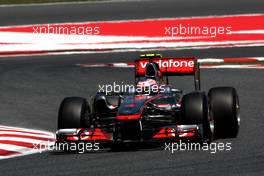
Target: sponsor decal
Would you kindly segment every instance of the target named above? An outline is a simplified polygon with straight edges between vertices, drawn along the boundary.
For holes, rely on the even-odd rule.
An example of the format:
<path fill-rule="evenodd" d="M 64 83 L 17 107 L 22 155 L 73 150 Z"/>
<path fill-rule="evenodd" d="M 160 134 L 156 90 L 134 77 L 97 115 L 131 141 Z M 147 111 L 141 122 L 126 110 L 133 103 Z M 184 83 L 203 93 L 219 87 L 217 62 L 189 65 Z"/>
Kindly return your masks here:
<path fill-rule="evenodd" d="M 194 73 L 195 69 L 195 59 L 193 58 L 165 58 L 161 59 L 153 59 L 152 61 L 158 64 L 159 68 L 162 73 Z M 137 74 L 139 74 L 140 75 L 145 73 L 145 69 L 149 60 L 147 59 L 141 59 L 143 60 L 138 60 L 136 64 L 137 68 Z"/>

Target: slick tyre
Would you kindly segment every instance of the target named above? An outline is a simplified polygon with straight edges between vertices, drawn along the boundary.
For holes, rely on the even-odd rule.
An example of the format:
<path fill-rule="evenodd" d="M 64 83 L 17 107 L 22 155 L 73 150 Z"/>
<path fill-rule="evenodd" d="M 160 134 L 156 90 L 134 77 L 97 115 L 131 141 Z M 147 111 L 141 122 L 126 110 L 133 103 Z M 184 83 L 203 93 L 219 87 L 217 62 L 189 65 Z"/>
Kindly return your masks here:
<path fill-rule="evenodd" d="M 184 125 L 201 125 L 202 127 L 202 136 L 203 140 L 210 142 L 211 140 L 211 132 L 209 124 L 208 115 L 208 107 L 207 96 L 202 92 L 195 92 L 184 95 L 182 99 L 181 112 L 181 123 Z"/>
<path fill-rule="evenodd" d="M 89 125 L 90 119 L 89 120 L 90 114 L 90 109 L 86 99 L 78 97 L 68 97 L 63 100 L 60 106 L 58 116 L 58 129 L 76 128 L 80 128 L 85 127 L 88 125 Z"/>
<path fill-rule="evenodd" d="M 210 103 L 209 102 L 210 110 L 210 116 L 212 117 L 213 121 L 213 125 L 214 137 L 215 139 L 224 138 L 234 138 L 238 135 L 240 118 L 239 117 L 239 101 L 237 93 L 235 89 L 236 88 L 228 87 L 217 87 L 210 89 L 210 90 L 208 94 L 209 99 Z"/>

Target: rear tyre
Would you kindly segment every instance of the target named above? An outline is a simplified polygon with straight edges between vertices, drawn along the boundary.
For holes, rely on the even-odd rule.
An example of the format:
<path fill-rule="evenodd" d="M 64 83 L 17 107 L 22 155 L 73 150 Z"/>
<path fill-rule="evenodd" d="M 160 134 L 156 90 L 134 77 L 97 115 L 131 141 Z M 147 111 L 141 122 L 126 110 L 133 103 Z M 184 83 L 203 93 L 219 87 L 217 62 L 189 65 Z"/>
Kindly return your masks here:
<path fill-rule="evenodd" d="M 234 138 L 237 136 L 239 129 L 239 120 L 240 122 L 239 113 L 239 101 L 237 93 L 235 89 L 236 88 L 228 87 L 218 87 L 210 89 L 208 95 L 210 103 L 210 116 L 212 117 L 213 121 L 213 125 L 214 137 L 215 139 L 224 138 Z"/>
<path fill-rule="evenodd" d="M 202 92 L 195 92 L 184 95 L 182 99 L 181 112 L 181 123 L 184 125 L 201 125 L 202 127 L 202 137 L 203 141 L 211 142 L 211 132 L 209 124 L 208 115 L 208 104 L 206 95 Z"/>
<path fill-rule="evenodd" d="M 89 126 L 90 124 L 90 109 L 86 99 L 78 97 L 68 97 L 70 98 L 65 98 L 62 102 L 59 109 L 58 120 L 58 129 L 76 128 L 80 128 Z"/>

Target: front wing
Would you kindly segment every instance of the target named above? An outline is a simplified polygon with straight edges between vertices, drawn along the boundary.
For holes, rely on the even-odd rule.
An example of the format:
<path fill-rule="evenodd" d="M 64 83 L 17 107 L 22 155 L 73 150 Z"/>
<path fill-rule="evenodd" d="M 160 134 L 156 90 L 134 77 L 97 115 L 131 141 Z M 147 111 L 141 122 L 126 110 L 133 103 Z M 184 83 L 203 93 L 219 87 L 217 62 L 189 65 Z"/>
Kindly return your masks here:
<path fill-rule="evenodd" d="M 90 129 L 88 128 L 73 128 L 71 129 L 61 129 L 56 132 L 56 141 L 59 142 L 96 142 L 109 143 L 113 143 L 118 142 L 114 140 L 114 133 L 110 133 L 103 130 L 99 128 Z M 169 126 L 163 127 L 158 129 L 158 132 L 154 134 L 151 138 L 147 140 L 133 141 L 128 141 L 131 142 L 155 142 L 172 141 L 187 140 L 198 139 L 201 137 L 202 129 L 199 125 L 178 125 L 174 126 Z M 123 142 L 129 142 L 127 141 L 120 141 Z"/>

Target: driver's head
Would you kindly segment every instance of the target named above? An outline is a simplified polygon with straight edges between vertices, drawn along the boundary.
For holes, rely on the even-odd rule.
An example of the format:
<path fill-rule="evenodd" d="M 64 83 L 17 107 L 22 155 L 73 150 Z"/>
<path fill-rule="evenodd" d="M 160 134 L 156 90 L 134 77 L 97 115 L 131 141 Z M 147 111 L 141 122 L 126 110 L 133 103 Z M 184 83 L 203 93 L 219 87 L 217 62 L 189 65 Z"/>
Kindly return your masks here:
<path fill-rule="evenodd" d="M 137 92 L 139 93 L 146 94 L 150 95 L 148 94 L 158 93 L 159 89 L 159 87 L 157 81 L 153 79 L 147 78 L 139 81 L 138 80 L 137 87 Z"/>

